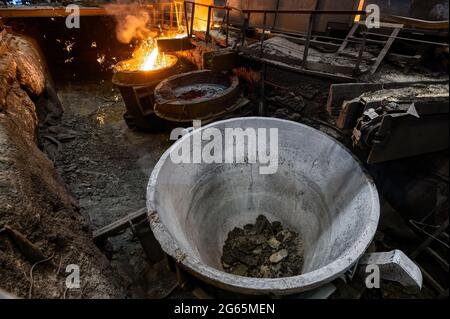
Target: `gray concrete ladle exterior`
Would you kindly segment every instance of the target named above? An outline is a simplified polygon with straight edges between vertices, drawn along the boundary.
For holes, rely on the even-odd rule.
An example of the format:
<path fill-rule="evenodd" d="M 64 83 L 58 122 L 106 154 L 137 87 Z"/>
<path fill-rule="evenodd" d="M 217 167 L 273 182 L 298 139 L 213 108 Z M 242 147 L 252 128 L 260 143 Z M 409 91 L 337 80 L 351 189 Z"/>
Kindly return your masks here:
<path fill-rule="evenodd" d="M 326 134 L 305 125 L 279 119 L 251 117 L 233 119 L 214 123 L 189 133 L 179 140 L 163 155 L 152 172 L 147 191 L 147 205 L 151 227 L 163 250 L 178 261 L 188 272 L 209 284 L 237 293 L 263 295 L 284 295 L 300 293 L 317 288 L 332 281 L 357 264 L 372 241 L 378 225 L 380 207 L 376 186 L 350 151 Z M 229 231 L 236 227 L 241 227 L 248 223 L 253 223 L 259 214 L 263 214 L 271 221 L 280 221 L 287 227 L 303 235 L 305 247 L 305 260 L 302 276 L 276 279 L 262 279 L 237 276 L 224 272 L 220 260 L 223 244 Z M 188 144 L 192 152 L 191 137 L 209 128 L 218 128 L 224 136 L 225 128 L 277 128 L 279 137 L 279 156 L 278 171 L 271 175 L 260 175 L 259 163 L 211 164 L 174 164 L 170 155 Z M 223 145 L 223 152 L 234 145 Z"/>

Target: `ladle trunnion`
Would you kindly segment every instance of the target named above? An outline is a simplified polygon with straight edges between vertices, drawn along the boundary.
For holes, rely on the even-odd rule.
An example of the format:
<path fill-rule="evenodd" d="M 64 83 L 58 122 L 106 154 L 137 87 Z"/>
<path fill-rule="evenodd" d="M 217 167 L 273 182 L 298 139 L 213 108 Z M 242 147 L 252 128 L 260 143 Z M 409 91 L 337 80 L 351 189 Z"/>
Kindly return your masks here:
<path fill-rule="evenodd" d="M 279 119 L 254 117 L 233 119 L 214 123 L 185 135 L 163 155 L 152 173 L 147 189 L 147 205 L 151 227 L 155 236 L 165 253 L 175 259 L 182 268 L 207 284 L 236 293 L 252 295 L 291 295 L 319 289 L 339 277 L 358 271 L 365 272 L 367 264 L 379 266 L 381 278 L 396 281 L 409 288 L 421 289 L 422 276 L 417 266 L 400 251 L 387 253 L 365 254 L 375 234 L 378 225 L 380 206 L 376 187 L 359 163 L 346 148 L 324 133 L 304 125 Z M 304 265 L 301 276 L 274 279 L 263 279 L 237 276 L 224 271 L 220 259 L 227 234 L 234 228 L 253 223 L 258 215 L 264 215 L 271 221 L 279 221 L 288 228 L 301 234 L 304 242 Z M 225 129 L 278 129 L 278 170 L 273 174 L 260 174 L 260 163 L 226 164 L 175 164 L 170 156 L 183 149 L 193 149 L 190 140 L 193 135 L 203 132 L 209 128 L 216 128 L 225 136 Z M 233 145 L 223 143 L 223 154 Z M 244 139 L 247 144 L 250 139 Z"/>

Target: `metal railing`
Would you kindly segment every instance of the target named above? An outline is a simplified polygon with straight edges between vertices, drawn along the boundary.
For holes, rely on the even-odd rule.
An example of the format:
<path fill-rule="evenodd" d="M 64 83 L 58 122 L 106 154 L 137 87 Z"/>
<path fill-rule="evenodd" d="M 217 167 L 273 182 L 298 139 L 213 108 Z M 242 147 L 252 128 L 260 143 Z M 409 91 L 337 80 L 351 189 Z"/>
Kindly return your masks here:
<path fill-rule="evenodd" d="M 197 3 L 193 1 L 184 1 L 186 22 L 185 23 L 187 27 L 189 37 L 192 37 L 194 32 L 194 27 L 196 8 L 197 6 L 207 8 L 208 12 L 206 22 L 207 27 L 206 29 L 205 42 L 208 44 L 210 41 L 211 23 L 213 15 L 214 10 L 225 11 L 225 42 L 228 47 L 229 42 L 230 11 L 234 9 L 234 8 L 227 6 L 205 5 L 207 4 Z M 189 22 L 188 15 L 188 5 L 190 5 L 191 13 Z"/>
<path fill-rule="evenodd" d="M 258 14 L 263 15 L 263 24 L 261 27 L 262 31 L 260 37 L 260 58 L 264 53 L 264 42 L 266 38 L 266 31 L 273 31 L 276 25 L 268 26 L 268 16 L 273 15 L 277 17 L 280 15 L 309 15 L 309 19 L 307 31 L 305 36 L 305 45 L 303 53 L 303 58 L 301 62 L 301 68 L 306 70 L 308 63 L 308 59 L 315 20 L 316 16 L 321 15 L 336 15 L 367 16 L 366 11 L 358 10 L 243 10 L 227 6 L 220 6 L 203 4 L 192 1 L 184 1 L 185 19 L 185 23 L 187 30 L 187 34 L 191 39 L 194 34 L 194 27 L 196 19 L 202 19 L 196 15 L 196 7 L 202 7 L 207 8 L 205 42 L 208 45 L 211 41 L 211 28 L 214 10 L 226 11 L 223 23 L 225 34 L 225 46 L 229 46 L 230 14 L 231 11 L 237 11 L 244 16 L 240 34 L 241 47 L 244 47 L 246 42 L 246 33 L 250 26 L 250 20 L 252 15 Z M 364 38 L 360 41 L 350 40 L 361 45 L 355 64 L 355 71 L 358 70 L 363 58 L 363 54 L 365 49 L 367 40 L 364 33 Z"/>
<path fill-rule="evenodd" d="M 245 16 L 242 28 L 242 46 L 245 46 L 245 33 L 249 26 L 250 20 L 252 14 L 263 14 L 263 22 L 260 43 L 260 50 L 261 56 L 263 55 L 265 36 L 266 31 L 270 31 L 274 28 L 267 28 L 267 19 L 268 15 L 274 15 L 277 17 L 284 14 L 295 15 L 309 15 L 308 29 L 307 30 L 302 62 L 302 67 L 307 68 L 309 50 L 316 16 L 319 15 L 338 15 L 365 16 L 367 15 L 366 11 L 356 10 L 242 10 L 242 12 Z M 358 59 L 355 67 L 359 68 L 365 47 L 366 43 L 365 39 L 362 41 L 360 51 L 358 55 Z"/>

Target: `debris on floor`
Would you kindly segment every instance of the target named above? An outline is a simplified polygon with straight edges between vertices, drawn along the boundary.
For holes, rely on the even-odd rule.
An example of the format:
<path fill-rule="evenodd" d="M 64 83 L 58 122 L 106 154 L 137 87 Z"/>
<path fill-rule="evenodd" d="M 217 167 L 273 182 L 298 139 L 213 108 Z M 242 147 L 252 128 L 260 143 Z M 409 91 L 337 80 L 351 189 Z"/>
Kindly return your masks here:
<path fill-rule="evenodd" d="M 254 225 L 250 224 L 246 225 L 242 228 L 235 228 L 230 232 L 223 248 L 223 253 L 221 261 L 225 271 L 234 275 L 258 278 L 279 278 L 296 276 L 301 274 L 303 263 L 303 240 L 299 234 L 283 227 L 281 223 L 277 221 L 270 223 L 265 216 L 259 215 Z"/>
<path fill-rule="evenodd" d="M 69 28 L 64 12 L 67 1 L 4 0 L 0 8 L 0 298 L 156 298 L 247 298 L 253 295 L 275 298 L 448 298 L 448 186 L 449 172 L 448 135 L 449 87 L 448 0 L 432 0 L 427 4 L 381 5 L 380 27 L 368 28 L 367 17 L 350 1 L 335 8 L 335 1 L 325 1 L 310 11 L 308 1 L 292 1 L 275 10 L 260 10 L 256 1 L 226 0 L 177 1 L 105 0 L 77 0 L 83 27 Z M 169 163 L 176 138 L 193 132 L 195 120 L 202 120 L 201 127 L 235 129 L 235 143 L 225 143 L 225 153 L 236 145 L 236 163 L 231 174 L 222 179 L 222 162 L 208 163 L 206 175 L 195 158 L 195 138 L 192 146 L 194 163 Z M 363 254 L 382 253 L 391 266 L 393 250 L 402 251 L 409 264 L 401 275 L 382 271 L 380 289 L 368 289 L 366 278 L 359 274 Z M 253 127 L 277 132 L 276 165 L 282 168 L 259 180 L 253 170 L 261 161 L 263 139 L 258 139 L 258 163 L 253 163 Z M 67 285 L 68 271 L 79 268 L 79 287 Z M 196 198 L 200 198 L 206 215 L 190 219 L 191 212 L 198 212 Z M 221 198 L 221 219 L 216 218 L 217 201 L 211 200 L 214 190 Z M 161 200 L 155 194 L 176 194 L 186 192 L 187 201 L 175 196 Z M 191 223 L 210 231 L 194 232 L 182 225 Z M 328 278 L 302 280 L 328 272 Z M 234 191 L 232 200 L 224 200 L 227 189 Z M 212 174 L 214 184 L 202 184 Z M 194 74 L 203 74 L 196 82 Z"/>
<path fill-rule="evenodd" d="M 108 260 L 93 243 L 90 224 L 80 213 L 79 206 L 67 189 L 49 158 L 39 149 L 37 144 L 38 108 L 34 101 L 38 99 L 46 100 L 46 78 L 39 54 L 31 41 L 26 38 L 0 32 L 0 279 L 2 288 L 15 297 L 30 298 L 125 298 L 122 279 L 112 268 Z M 65 284 L 66 270 L 68 265 L 74 265 L 80 270 L 81 278 L 80 288 L 67 291 Z"/>

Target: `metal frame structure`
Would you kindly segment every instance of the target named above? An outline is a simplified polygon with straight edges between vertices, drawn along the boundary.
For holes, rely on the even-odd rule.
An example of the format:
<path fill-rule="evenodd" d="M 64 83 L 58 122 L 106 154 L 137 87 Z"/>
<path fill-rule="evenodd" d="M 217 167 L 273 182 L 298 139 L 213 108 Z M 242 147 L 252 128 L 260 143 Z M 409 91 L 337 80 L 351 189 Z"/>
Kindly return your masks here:
<path fill-rule="evenodd" d="M 211 23 L 213 14 L 213 10 L 218 10 L 225 11 L 225 24 L 226 36 L 225 45 L 228 46 L 229 42 L 230 12 L 233 8 L 226 6 L 207 5 L 201 3 L 197 3 L 194 1 L 184 1 L 185 10 L 186 24 L 188 32 L 188 37 L 191 38 L 194 34 L 194 26 L 196 7 L 204 7 L 208 8 L 207 27 L 205 41 L 208 45 L 211 39 L 210 35 L 211 27 Z M 188 5 L 190 5 L 190 10 L 191 15 L 189 20 L 188 17 Z"/>

